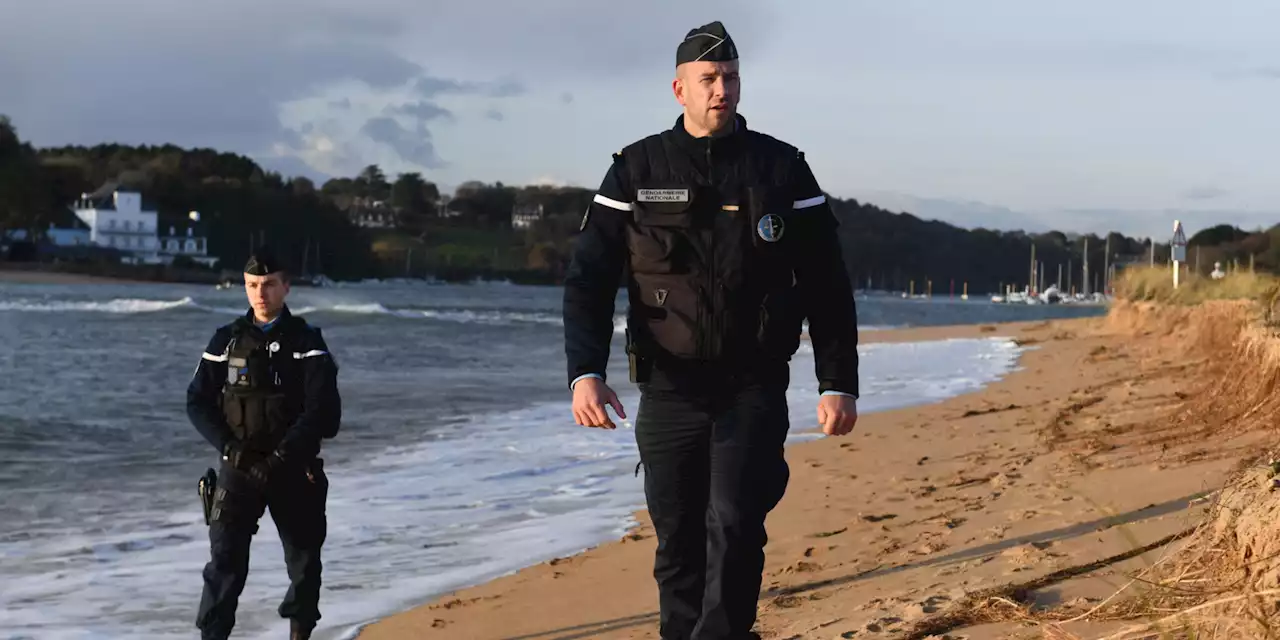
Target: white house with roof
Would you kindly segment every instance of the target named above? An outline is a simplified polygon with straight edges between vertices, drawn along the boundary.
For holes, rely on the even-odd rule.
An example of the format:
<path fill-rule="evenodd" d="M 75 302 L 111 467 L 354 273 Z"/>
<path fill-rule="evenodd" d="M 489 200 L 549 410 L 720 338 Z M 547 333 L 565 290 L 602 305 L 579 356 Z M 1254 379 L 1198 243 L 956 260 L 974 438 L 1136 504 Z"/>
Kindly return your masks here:
<path fill-rule="evenodd" d="M 529 205 L 513 205 L 511 221 L 512 227 L 518 229 L 527 229 L 544 218 L 544 206 L 540 204 Z"/>
<path fill-rule="evenodd" d="M 127 251 L 139 258 L 155 257 L 159 249 L 157 234 L 157 212 L 142 209 L 141 193 L 114 190 L 105 198 L 86 193 L 73 205 L 73 213 L 90 228 L 90 243 Z"/>
<path fill-rule="evenodd" d="M 196 235 L 194 226 L 199 220 L 198 212 L 189 212 L 186 228 L 182 234 L 171 224 L 166 235 L 159 235 L 157 211 L 143 209 L 141 193 L 105 187 L 92 194 L 85 193 L 71 206 L 76 217 L 87 226 L 90 244 L 117 249 L 127 254 L 121 262 L 140 264 L 170 264 L 177 256 L 184 256 L 210 267 L 217 263 L 217 257 L 208 257 L 206 239 L 201 235 Z M 50 240 L 61 245 L 57 236 L 50 234 Z"/>

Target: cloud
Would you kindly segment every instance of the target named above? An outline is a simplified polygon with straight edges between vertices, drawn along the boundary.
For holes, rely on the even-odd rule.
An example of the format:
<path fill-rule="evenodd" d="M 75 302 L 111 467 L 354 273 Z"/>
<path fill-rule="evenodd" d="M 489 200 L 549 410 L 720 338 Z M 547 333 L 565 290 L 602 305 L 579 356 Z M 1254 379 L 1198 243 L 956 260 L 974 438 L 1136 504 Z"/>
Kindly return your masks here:
<path fill-rule="evenodd" d="M 341 150 L 359 156 L 358 147 L 332 140 L 322 151 L 311 138 L 314 119 L 333 114 L 363 115 L 355 104 L 378 103 L 378 94 L 411 91 L 416 85 L 440 93 L 461 93 L 503 98 L 525 94 L 526 86 L 512 76 L 491 82 L 429 76 L 420 64 L 390 47 L 389 42 L 407 31 L 397 12 L 356 10 L 318 3 L 315 7 L 288 0 L 263 6 L 241 0 L 182 7 L 153 0 L 123 0 L 110 6 L 92 4 L 76 7 L 77 23 L 69 24 L 55 15 L 63 1 L 53 0 L 41 8 L 7 16 L 0 27 L 0 112 L 11 116 L 25 138 L 40 146 L 112 142 L 210 147 L 270 159 L 273 165 L 299 170 L 299 164 L 280 159 L 289 156 L 306 159 Z M 359 132 L 395 149 L 403 157 L 430 168 L 441 163 L 423 123 L 450 118 L 449 110 L 426 99 L 397 105 L 388 114 L 417 118 L 418 130 L 406 129 L 393 120 L 373 118 Z M 280 119 L 282 106 L 328 93 L 328 98 L 316 102 L 306 119 L 285 125 Z M 336 86 L 353 92 L 351 96 L 331 93 Z M 363 159 L 351 157 L 342 161 L 357 164 Z M 255 20 L 242 20 L 250 8 Z"/>
<path fill-rule="evenodd" d="M 0 64 L 1 110 L 10 113 L 35 144 L 122 142 L 129 143 L 172 143 L 253 153 L 267 150 L 276 142 L 293 142 L 276 114 L 281 103 L 312 96 L 335 83 L 352 82 L 380 91 L 406 85 L 422 75 L 423 67 L 366 36 L 387 33 L 391 26 L 359 18 L 359 13 L 320 9 L 313 14 L 240 1 L 194 5 L 130 0 L 110 4 L 90 3 L 75 7 L 75 24 L 56 17 L 63 3 L 55 0 L 30 10 L 8 14 L 0 24 L 0 60 L 23 60 L 22 64 Z M 254 20 L 243 20 L 246 10 L 251 10 Z"/>
<path fill-rule="evenodd" d="M 386 145 L 395 151 L 406 162 L 433 169 L 445 166 L 444 162 L 437 155 L 429 132 L 421 122 L 416 132 L 405 128 L 395 118 L 380 116 L 368 120 L 359 131 L 373 141 Z"/>
<path fill-rule="evenodd" d="M 575 98 L 573 94 L 569 92 L 565 92 L 561 94 L 560 99 L 562 103 L 567 104 L 572 104 Z"/>
<path fill-rule="evenodd" d="M 429 100 L 447 94 L 470 95 L 481 95 L 497 98 L 507 98 L 521 95 L 526 92 L 525 86 L 517 80 L 510 78 L 495 82 L 478 82 L 426 76 L 417 80 L 414 86 L 415 92 Z"/>
<path fill-rule="evenodd" d="M 485 117 L 491 120 L 496 121 L 504 121 L 504 114 L 496 109 L 490 109 L 485 112 Z"/>
<path fill-rule="evenodd" d="M 1216 73 L 1215 77 L 1220 80 L 1229 81 L 1262 80 L 1280 80 L 1280 66 L 1272 65 L 1263 65 L 1265 66 L 1247 67 L 1231 67 Z"/>
<path fill-rule="evenodd" d="M 384 111 L 391 114 L 398 114 L 413 117 L 422 122 L 438 119 L 452 119 L 453 115 L 451 111 L 432 102 L 426 101 L 418 101 L 394 106 L 388 106 Z"/>
<path fill-rule="evenodd" d="M 1185 190 L 1180 194 L 1183 199 L 1192 200 L 1208 200 L 1221 198 L 1230 194 L 1230 192 L 1222 188 L 1211 186 L 1203 186 L 1199 187 L 1195 187 Z"/>
<path fill-rule="evenodd" d="M 413 117 L 439 127 L 446 109 L 434 99 L 441 96 L 518 99 L 531 93 L 531 87 L 560 82 L 579 83 L 589 75 L 614 77 L 653 65 L 657 51 L 668 57 L 682 34 L 697 21 L 670 9 L 682 6 L 674 0 L 655 0 L 655 4 L 584 12 L 580 3 L 562 2 L 526 6 L 501 0 L 433 4 L 429 12 L 412 0 L 369 0 L 357 8 L 344 0 L 226 0 L 215 3 L 176 3 L 163 0 L 115 0 L 111 3 L 51 0 L 6 13 L 0 26 L 0 112 L 11 116 L 24 137 L 38 145 L 119 143 L 206 146 L 257 157 L 293 153 L 304 160 L 344 150 L 359 155 L 360 130 L 370 117 Z M 332 116 L 346 119 L 341 133 L 331 129 L 329 151 L 317 151 L 302 125 Z M 767 16 L 749 11 L 730 25 L 737 37 L 751 25 L 768 25 Z M 618 62 L 618 56 L 582 55 L 582 51 L 620 49 L 644 53 L 639 61 Z M 738 10 L 726 0 L 709 0 L 700 11 Z M 421 62 L 451 61 L 428 73 Z M 476 46 L 478 31 L 498 46 Z M 387 105 L 403 104 L 402 111 L 378 114 Z M 285 124 L 280 115 L 286 111 L 294 116 Z"/>

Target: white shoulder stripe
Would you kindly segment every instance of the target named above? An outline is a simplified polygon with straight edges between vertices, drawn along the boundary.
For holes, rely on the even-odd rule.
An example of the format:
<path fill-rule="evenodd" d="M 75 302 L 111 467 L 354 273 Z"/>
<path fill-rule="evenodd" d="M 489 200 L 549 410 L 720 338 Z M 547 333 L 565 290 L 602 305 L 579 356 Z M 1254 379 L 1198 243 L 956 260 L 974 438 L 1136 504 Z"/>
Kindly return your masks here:
<path fill-rule="evenodd" d="M 296 359 L 301 359 L 309 357 L 314 357 L 323 355 L 327 355 L 328 352 L 323 350 L 312 350 L 304 353 L 298 352 L 294 352 L 293 357 Z"/>
<path fill-rule="evenodd" d="M 593 199 L 596 203 L 615 209 L 623 211 L 632 211 L 632 206 L 630 203 L 622 202 L 609 198 L 600 194 L 596 194 Z"/>
<path fill-rule="evenodd" d="M 214 362 L 225 362 L 229 359 L 227 355 L 216 355 L 206 352 L 202 353 L 202 358 L 209 361 Z"/>
<path fill-rule="evenodd" d="M 796 201 L 792 204 L 794 209 L 803 209 L 819 205 L 825 203 L 826 201 L 825 195 L 820 195 L 814 197 Z"/>

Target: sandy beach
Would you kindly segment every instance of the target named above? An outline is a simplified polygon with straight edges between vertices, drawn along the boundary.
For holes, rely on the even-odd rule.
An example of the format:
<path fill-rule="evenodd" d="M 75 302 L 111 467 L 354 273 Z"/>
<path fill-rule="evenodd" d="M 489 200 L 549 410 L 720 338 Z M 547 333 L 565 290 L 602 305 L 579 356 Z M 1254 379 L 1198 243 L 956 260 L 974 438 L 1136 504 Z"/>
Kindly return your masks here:
<path fill-rule="evenodd" d="M 1154 561 L 1163 547 L 1143 548 L 1192 527 L 1204 513 L 1204 495 L 1218 486 L 1262 436 L 1252 431 L 1210 441 L 1169 430 L 1169 420 L 1214 373 L 1213 363 L 1187 346 L 1186 332 L 1152 330 L 1124 311 L 1109 318 L 865 332 L 863 342 L 1001 336 L 1027 347 L 1015 372 L 980 391 L 934 404 L 862 416 L 852 435 L 806 442 L 787 448 L 792 477 L 786 496 L 768 520 L 767 561 L 757 629 L 768 639 L 835 638 L 1041 638 L 1045 631 L 1020 616 L 1020 608 L 976 610 L 965 597 L 985 590 L 1031 583 L 1023 602 L 1086 611 L 1128 582 L 1127 573 Z M 365 627 L 360 639 L 423 638 L 533 640 L 656 638 L 656 589 L 651 574 L 654 535 L 642 510 L 637 527 L 620 540 L 453 593 Z M 1060 627 L 1085 637 L 1120 625 L 1068 622 Z"/>

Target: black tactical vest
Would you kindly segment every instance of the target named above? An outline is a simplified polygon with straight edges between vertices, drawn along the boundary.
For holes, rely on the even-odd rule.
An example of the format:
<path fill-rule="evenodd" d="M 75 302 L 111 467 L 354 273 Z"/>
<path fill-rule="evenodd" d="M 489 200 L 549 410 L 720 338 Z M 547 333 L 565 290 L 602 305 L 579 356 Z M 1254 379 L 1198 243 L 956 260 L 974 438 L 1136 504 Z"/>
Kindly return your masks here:
<path fill-rule="evenodd" d="M 730 172 L 727 178 L 702 175 L 670 131 L 640 140 L 621 152 L 634 196 L 632 219 L 628 225 L 630 318 L 633 349 L 659 360 L 669 356 L 681 360 L 754 363 L 761 358 L 788 358 L 798 346 L 804 312 L 798 305 L 793 267 L 797 241 L 787 233 L 793 220 L 792 170 L 799 155 L 795 148 L 749 130 L 731 157 L 714 159 Z"/>
<path fill-rule="evenodd" d="M 268 452 L 274 449 L 289 425 L 290 417 L 281 375 L 292 352 L 284 349 L 280 342 L 267 338 L 264 332 L 242 317 L 233 326 L 233 336 L 227 348 L 227 379 L 223 389 L 222 407 L 225 418 L 234 436 L 248 448 Z"/>

